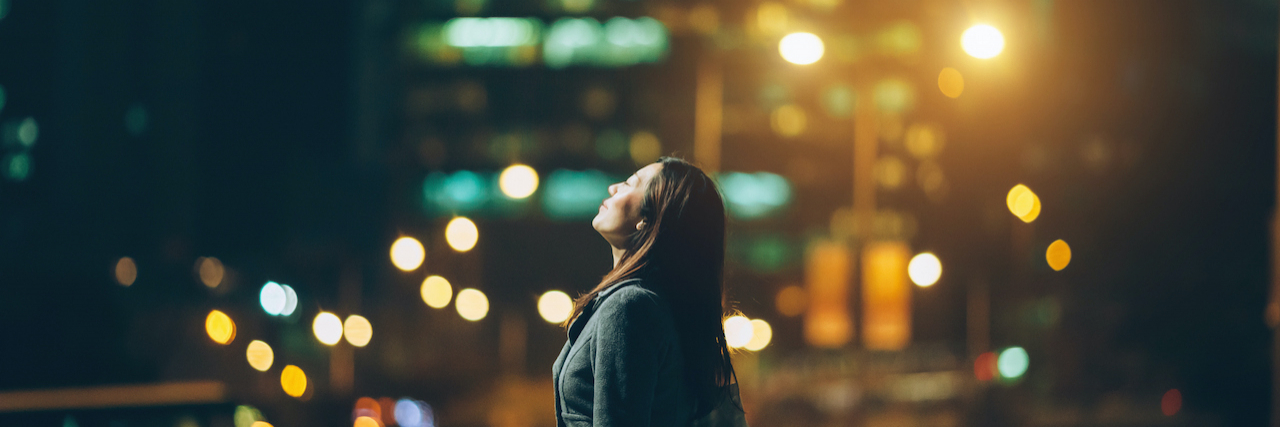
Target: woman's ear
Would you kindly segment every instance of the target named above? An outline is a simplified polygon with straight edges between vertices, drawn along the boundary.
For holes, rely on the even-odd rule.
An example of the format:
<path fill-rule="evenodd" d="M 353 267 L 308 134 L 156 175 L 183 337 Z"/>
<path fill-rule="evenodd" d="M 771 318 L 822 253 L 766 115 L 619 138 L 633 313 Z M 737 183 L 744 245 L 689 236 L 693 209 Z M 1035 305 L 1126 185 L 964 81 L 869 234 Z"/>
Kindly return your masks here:
<path fill-rule="evenodd" d="M 645 220 L 641 219 L 636 225 L 636 230 L 638 231 L 643 229 L 646 225 L 646 224 Z"/>

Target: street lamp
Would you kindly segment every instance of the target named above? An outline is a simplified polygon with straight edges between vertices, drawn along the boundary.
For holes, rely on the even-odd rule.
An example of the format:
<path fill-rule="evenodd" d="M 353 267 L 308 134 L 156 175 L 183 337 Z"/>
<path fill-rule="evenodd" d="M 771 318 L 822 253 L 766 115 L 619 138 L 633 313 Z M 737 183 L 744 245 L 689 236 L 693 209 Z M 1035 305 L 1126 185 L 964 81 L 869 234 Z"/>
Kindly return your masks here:
<path fill-rule="evenodd" d="M 984 59 L 988 59 L 996 56 L 1003 51 L 1005 42 L 1002 33 L 997 29 L 989 25 L 981 24 L 971 27 L 962 34 L 961 44 L 964 51 L 975 58 Z"/>

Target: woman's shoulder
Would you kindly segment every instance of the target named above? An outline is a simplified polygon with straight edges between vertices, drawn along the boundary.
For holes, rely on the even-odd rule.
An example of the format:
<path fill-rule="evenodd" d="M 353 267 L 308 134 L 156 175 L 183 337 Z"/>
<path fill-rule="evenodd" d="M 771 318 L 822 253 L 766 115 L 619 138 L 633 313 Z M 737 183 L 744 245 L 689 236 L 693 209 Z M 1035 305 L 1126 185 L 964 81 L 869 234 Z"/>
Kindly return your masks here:
<path fill-rule="evenodd" d="M 649 315 L 668 312 L 669 308 L 661 296 L 639 279 L 634 279 L 628 283 L 619 283 L 597 296 L 603 298 L 598 309 L 599 313 L 607 313 L 641 315 Z"/>

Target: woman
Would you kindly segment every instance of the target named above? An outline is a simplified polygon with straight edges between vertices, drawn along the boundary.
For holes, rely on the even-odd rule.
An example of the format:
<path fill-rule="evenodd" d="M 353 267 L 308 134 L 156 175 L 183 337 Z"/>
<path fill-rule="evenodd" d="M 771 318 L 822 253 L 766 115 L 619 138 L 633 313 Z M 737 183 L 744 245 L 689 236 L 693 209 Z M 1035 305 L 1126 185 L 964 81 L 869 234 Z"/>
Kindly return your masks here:
<path fill-rule="evenodd" d="M 705 173 L 682 159 L 663 158 L 608 188 L 610 197 L 604 200 L 591 224 L 612 247 L 614 267 L 594 289 L 576 300 L 568 325 L 569 339 L 553 366 L 558 426 L 685 426 L 696 420 L 702 424 L 712 410 L 726 402 L 735 378 L 721 323 L 725 303 L 722 282 L 725 247 L 725 215 L 723 202 L 714 182 Z"/>

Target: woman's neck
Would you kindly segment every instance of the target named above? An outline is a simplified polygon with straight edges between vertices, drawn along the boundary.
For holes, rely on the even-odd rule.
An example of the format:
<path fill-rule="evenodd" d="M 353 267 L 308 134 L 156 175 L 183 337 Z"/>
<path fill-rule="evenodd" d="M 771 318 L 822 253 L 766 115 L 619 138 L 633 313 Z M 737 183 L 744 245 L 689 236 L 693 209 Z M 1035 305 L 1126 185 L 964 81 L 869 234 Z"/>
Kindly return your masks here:
<path fill-rule="evenodd" d="M 616 268 L 621 258 L 625 252 L 625 250 L 614 247 L 611 246 L 612 255 L 613 259 L 613 267 Z"/>

